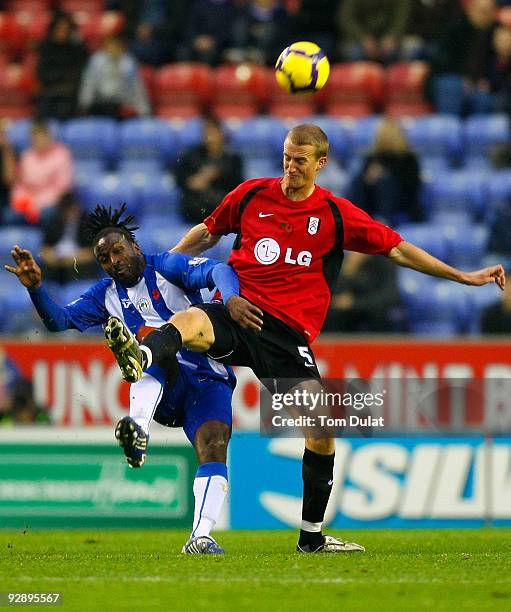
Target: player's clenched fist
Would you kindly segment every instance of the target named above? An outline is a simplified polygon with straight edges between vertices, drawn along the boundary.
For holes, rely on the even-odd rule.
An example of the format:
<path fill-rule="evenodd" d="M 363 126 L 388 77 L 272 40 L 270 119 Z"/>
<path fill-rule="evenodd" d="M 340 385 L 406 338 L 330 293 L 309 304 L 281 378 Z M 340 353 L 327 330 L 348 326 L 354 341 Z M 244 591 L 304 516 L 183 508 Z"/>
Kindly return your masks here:
<path fill-rule="evenodd" d="M 255 331 L 261 331 L 263 323 L 263 312 L 256 306 L 244 298 L 237 296 L 232 296 L 227 303 L 227 308 L 232 319 L 242 327 L 247 329 L 251 329 Z"/>
<path fill-rule="evenodd" d="M 42 279 L 42 275 L 41 270 L 29 250 L 23 249 L 20 246 L 16 245 L 12 249 L 11 254 L 17 266 L 4 265 L 6 270 L 16 275 L 22 284 L 29 289 L 36 289 L 41 285 Z"/>

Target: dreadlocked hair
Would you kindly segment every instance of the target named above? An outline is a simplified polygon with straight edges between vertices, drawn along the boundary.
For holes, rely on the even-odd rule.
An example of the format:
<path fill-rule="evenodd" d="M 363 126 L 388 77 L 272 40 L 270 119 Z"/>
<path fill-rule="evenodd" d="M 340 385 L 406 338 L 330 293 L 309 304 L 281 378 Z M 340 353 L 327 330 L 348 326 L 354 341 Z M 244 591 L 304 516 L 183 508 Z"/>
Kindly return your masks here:
<path fill-rule="evenodd" d="M 131 242 L 136 243 L 136 238 L 134 233 L 139 227 L 134 225 L 130 225 L 134 220 L 134 215 L 128 214 L 124 219 L 120 218 L 125 214 L 127 204 L 123 204 L 120 208 L 114 209 L 100 205 L 97 205 L 93 212 L 88 214 L 85 219 L 82 229 L 85 238 L 89 244 L 93 245 L 104 235 L 112 231 L 116 231 L 127 237 Z"/>

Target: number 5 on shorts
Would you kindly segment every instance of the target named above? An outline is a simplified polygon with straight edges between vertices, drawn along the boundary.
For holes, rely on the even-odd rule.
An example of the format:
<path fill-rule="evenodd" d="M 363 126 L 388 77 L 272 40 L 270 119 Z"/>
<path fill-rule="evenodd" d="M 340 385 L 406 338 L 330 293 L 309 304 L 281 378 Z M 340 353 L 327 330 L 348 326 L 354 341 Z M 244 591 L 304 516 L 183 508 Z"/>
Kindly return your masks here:
<path fill-rule="evenodd" d="M 314 367 L 315 364 L 312 356 L 310 353 L 310 348 L 307 346 L 297 346 L 298 350 L 301 357 L 304 358 L 306 367 L 307 366 Z"/>

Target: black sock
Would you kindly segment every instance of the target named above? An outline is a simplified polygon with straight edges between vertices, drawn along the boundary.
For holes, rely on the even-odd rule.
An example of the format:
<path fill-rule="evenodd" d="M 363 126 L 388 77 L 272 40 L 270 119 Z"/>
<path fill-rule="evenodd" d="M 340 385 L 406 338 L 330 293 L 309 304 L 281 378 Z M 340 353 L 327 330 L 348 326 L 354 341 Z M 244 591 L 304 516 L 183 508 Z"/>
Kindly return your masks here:
<path fill-rule="evenodd" d="M 303 455 L 302 474 L 304 485 L 302 513 L 302 520 L 313 523 L 319 523 L 323 521 L 332 486 L 333 478 L 334 454 L 330 455 L 321 455 L 313 452 L 306 448 Z M 323 536 L 321 531 L 317 532 L 306 531 L 302 529 L 300 533 L 299 545 L 308 544 L 312 546 L 323 544 Z"/>
<path fill-rule="evenodd" d="M 152 356 L 152 364 L 165 365 L 165 362 L 174 358 L 176 354 L 182 346 L 182 338 L 178 329 L 172 323 L 168 323 L 146 336 L 142 342 L 141 345 L 150 349 Z"/>

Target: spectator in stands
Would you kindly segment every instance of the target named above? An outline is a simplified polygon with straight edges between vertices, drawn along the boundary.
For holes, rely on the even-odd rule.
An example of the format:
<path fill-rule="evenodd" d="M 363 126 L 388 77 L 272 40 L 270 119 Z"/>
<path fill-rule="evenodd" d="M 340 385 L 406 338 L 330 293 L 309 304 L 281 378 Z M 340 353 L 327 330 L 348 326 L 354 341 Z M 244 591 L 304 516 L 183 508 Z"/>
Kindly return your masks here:
<path fill-rule="evenodd" d="M 181 60 L 205 62 L 211 65 L 217 65 L 222 59 L 225 52 L 233 43 L 233 32 L 237 28 L 242 11 L 238 3 L 231 0 L 194 0 L 188 12 L 189 17 L 182 36 L 182 44 L 179 49 L 177 58 Z"/>
<path fill-rule="evenodd" d="M 204 135 L 202 144 L 192 148 L 182 156 L 176 171 L 177 184 L 182 191 L 182 215 L 186 221 L 195 224 L 200 223 L 215 208 L 225 195 L 240 183 L 242 179 L 242 162 L 240 156 L 230 151 L 226 146 L 225 137 L 221 125 L 216 119 L 209 117 L 204 120 Z"/>
<path fill-rule="evenodd" d="M 507 334 L 511 333 L 511 285 L 508 284 L 505 288 L 501 298 L 499 301 L 486 307 L 483 311 L 481 317 L 481 332 L 484 334 Z"/>
<path fill-rule="evenodd" d="M 75 24 L 69 14 L 58 12 L 54 17 L 49 27 L 47 36 L 41 43 L 38 50 L 37 75 L 39 83 L 39 88 L 36 99 L 38 116 L 42 118 L 55 118 L 64 120 L 74 116 L 77 109 L 77 97 L 81 74 L 88 56 L 87 49 L 78 37 Z"/>
<path fill-rule="evenodd" d="M 353 61 L 360 60 L 368 60 L 377 61 L 387 64 L 399 58 L 401 40 L 408 26 L 411 12 L 411 0 L 388 0 L 384 3 L 380 0 L 342 0 L 339 13 L 339 26 L 343 41 L 343 54 L 345 59 Z"/>
<path fill-rule="evenodd" d="M 297 14 L 295 20 L 295 27 L 296 31 L 295 40 L 311 40 L 320 46 L 333 62 L 337 57 L 336 42 L 339 36 L 338 28 L 338 24 L 335 16 L 339 10 L 340 0 L 302 0 Z"/>
<path fill-rule="evenodd" d="M 119 2 L 109 3 L 109 8 L 123 11 L 126 21 L 125 33 L 130 42 L 130 50 L 141 63 L 157 66 L 172 61 L 176 47 L 176 43 L 180 38 L 183 30 L 184 20 L 189 2 L 185 0 L 146 0 L 142 2 L 138 0 L 120 0 Z"/>
<path fill-rule="evenodd" d="M 135 116 L 150 114 L 150 105 L 144 84 L 139 74 L 137 61 L 126 49 L 125 41 L 119 35 L 113 35 L 106 38 L 101 49 L 91 56 L 83 73 L 79 95 L 79 106 L 83 113 L 93 115 L 108 116 L 119 119 Z"/>
<path fill-rule="evenodd" d="M 82 228 L 86 212 L 82 210 L 78 201 L 73 193 L 67 193 L 61 199 L 57 206 L 45 220 L 43 227 L 43 244 L 41 252 L 42 265 L 45 276 L 48 280 L 63 284 L 73 280 L 97 277 L 99 270 L 89 243 L 85 240 Z"/>
<path fill-rule="evenodd" d="M 497 112 L 503 112 L 511 114 L 511 28 L 507 26 L 500 26 L 495 29 L 493 37 L 493 44 L 494 56 L 491 63 L 489 72 L 490 88 L 492 95 L 492 111 Z"/>
<path fill-rule="evenodd" d="M 63 144 L 54 141 L 48 126 L 43 120 L 37 120 L 32 127 L 32 146 L 22 153 L 11 195 L 11 209 L 5 220 L 10 223 L 20 223 L 27 222 L 33 224 L 43 220 L 51 208 L 58 203 L 62 195 L 71 190 L 73 182 L 73 162 L 70 150 Z"/>
<path fill-rule="evenodd" d="M 1 120 L 0 123 L 0 223 L 3 218 L 5 211 L 9 210 L 10 192 L 14 180 L 16 168 L 16 159 L 14 151 L 9 141 L 7 133 L 7 125 L 5 120 Z"/>
<path fill-rule="evenodd" d="M 293 26 L 293 18 L 279 0 L 249 0 L 243 8 L 239 11 L 238 18 L 232 31 L 231 48 L 226 51 L 226 58 L 235 62 L 245 61 L 263 64 L 274 65 L 276 60 L 282 49 L 292 42 Z"/>
<path fill-rule="evenodd" d="M 438 113 L 457 114 L 483 113 L 491 111 L 491 102 L 489 78 L 489 67 L 492 60 L 492 45 L 496 14 L 495 0 L 470 0 L 466 12 L 461 19 L 448 23 L 440 37 L 437 46 L 437 53 L 433 63 L 434 76 L 432 82 L 434 104 Z"/>
<path fill-rule="evenodd" d="M 347 256 L 337 283 L 337 287 L 332 298 L 331 307 L 322 331 L 351 333 L 368 332 L 389 332 L 396 331 L 397 316 L 400 303 L 395 267 L 385 256 L 372 257 L 361 253 L 350 252 Z"/>
<path fill-rule="evenodd" d="M 34 399 L 33 384 L 29 379 L 20 377 L 15 381 L 10 390 L 3 399 L 3 401 L 0 406 L 0 427 L 10 426 L 18 424 L 42 424 L 47 425 L 51 423 L 49 412 L 44 408 L 38 405 Z"/>
<path fill-rule="evenodd" d="M 364 159 L 360 172 L 355 176 L 350 189 L 351 198 L 368 213 L 384 221 L 395 225 L 404 222 L 413 222 L 422 220 L 423 214 L 419 201 L 420 179 L 420 171 L 417 157 L 408 144 L 404 131 L 396 120 L 388 118 L 382 121 L 378 129 L 374 143 Z"/>

